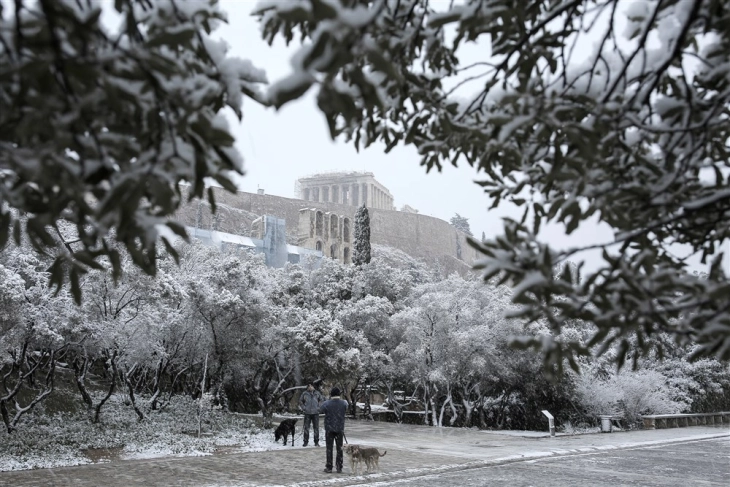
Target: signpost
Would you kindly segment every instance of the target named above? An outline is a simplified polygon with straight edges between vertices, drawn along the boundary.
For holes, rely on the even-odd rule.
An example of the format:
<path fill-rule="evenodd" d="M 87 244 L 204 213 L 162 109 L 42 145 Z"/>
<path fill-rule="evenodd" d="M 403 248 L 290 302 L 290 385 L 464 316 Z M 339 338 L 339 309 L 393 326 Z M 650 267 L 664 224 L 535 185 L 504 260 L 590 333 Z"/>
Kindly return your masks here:
<path fill-rule="evenodd" d="M 555 433 L 554 418 L 550 412 L 546 410 L 541 410 L 542 414 L 548 419 L 549 423 L 549 428 L 550 436 L 554 437 Z"/>

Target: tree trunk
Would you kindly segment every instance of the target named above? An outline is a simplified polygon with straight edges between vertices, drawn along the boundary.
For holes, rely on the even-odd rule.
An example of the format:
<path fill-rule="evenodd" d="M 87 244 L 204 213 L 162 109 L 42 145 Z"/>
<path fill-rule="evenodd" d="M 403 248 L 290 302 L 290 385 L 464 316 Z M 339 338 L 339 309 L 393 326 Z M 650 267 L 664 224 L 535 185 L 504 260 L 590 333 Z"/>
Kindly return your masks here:
<path fill-rule="evenodd" d="M 343 384 L 343 395 L 349 399 L 349 404 L 350 414 L 353 419 L 357 419 L 357 398 L 356 394 L 357 388 L 360 382 L 360 377 L 355 382 L 355 383 L 352 387 L 348 392 L 347 388 L 345 384 Z"/>
<path fill-rule="evenodd" d="M 434 399 L 433 394 L 429 399 L 430 404 L 431 416 L 431 422 L 432 426 L 440 426 L 440 424 L 438 420 L 438 414 L 436 402 Z"/>
<path fill-rule="evenodd" d="M 370 384 L 368 383 L 366 386 L 365 392 L 364 405 L 363 416 L 371 421 L 375 421 L 372 415 L 370 398 L 371 394 Z"/>
<path fill-rule="evenodd" d="M 388 403 L 392 406 L 395 417 L 398 424 L 402 423 L 403 409 L 402 405 L 398 401 L 393 393 L 392 389 L 390 385 L 388 385 Z"/>
<path fill-rule="evenodd" d="M 144 421 L 145 417 L 141 410 L 140 410 L 136 404 L 135 396 L 134 391 L 134 387 L 131 381 L 131 377 L 137 367 L 137 364 L 135 364 L 127 372 L 122 374 L 122 378 L 127 386 L 128 394 L 132 407 L 138 417 L 138 421 Z"/>
<path fill-rule="evenodd" d="M 474 404 L 471 400 L 463 399 L 461 404 L 464 406 L 465 418 L 464 422 L 466 427 L 471 427 L 472 416 L 474 408 Z"/>
<path fill-rule="evenodd" d="M 273 410 L 269 406 L 266 401 L 265 402 L 260 396 L 257 400 L 259 404 L 263 419 L 263 428 L 271 428 L 273 425 Z"/>
<path fill-rule="evenodd" d="M 178 372 L 176 374 L 172 380 L 169 393 L 166 400 L 160 402 L 159 409 L 162 410 L 166 408 L 169 404 L 173 395 L 175 388 L 175 386 L 180 376 L 189 369 L 188 365 Z"/>
<path fill-rule="evenodd" d="M 483 401 L 478 410 L 479 426 L 480 429 L 487 429 L 486 416 Z"/>
<path fill-rule="evenodd" d="M 199 399 L 198 422 L 198 438 L 202 437 L 201 436 L 202 430 L 202 424 L 204 401 L 205 396 L 206 378 L 208 359 L 208 354 L 206 354 L 204 365 L 203 375 L 201 383 L 201 395 Z"/>
<path fill-rule="evenodd" d="M 164 359 L 160 359 L 157 366 L 153 382 L 152 393 L 149 403 L 151 410 L 156 410 L 158 406 L 158 400 L 161 394 L 161 387 L 162 377 L 167 367 L 166 363 L 163 368 Z"/>
<path fill-rule="evenodd" d="M 429 409 L 430 401 L 429 392 L 429 388 L 427 384 L 424 384 L 424 414 L 423 421 L 424 425 L 428 425 L 429 423 Z"/>
<path fill-rule="evenodd" d="M 454 426 L 456 423 L 458 419 L 458 411 L 452 397 L 451 393 L 449 393 L 449 403 L 452 414 L 452 415 L 449 422 L 450 426 Z"/>
<path fill-rule="evenodd" d="M 116 384 L 116 379 L 118 372 L 116 362 L 118 352 L 115 350 L 110 360 L 110 364 L 112 369 L 111 379 L 111 383 L 108 391 L 106 396 L 96 405 L 93 416 L 92 423 L 96 424 L 99 422 L 100 414 L 101 409 L 114 392 Z"/>
<path fill-rule="evenodd" d="M 3 376 L 3 385 L 5 386 L 7 380 L 16 368 L 18 372 L 17 383 L 9 390 L 5 387 L 7 394 L 0 398 L 0 415 L 8 433 L 12 433 L 15 429 L 21 417 L 26 413 L 30 411 L 39 403 L 50 395 L 54 389 L 56 354 L 56 350 L 43 351 L 39 359 L 31 364 L 27 359 L 27 342 L 23 347 L 18 361 L 13 363 L 9 372 Z M 27 406 L 21 407 L 17 401 L 16 397 L 22 387 L 23 382 L 29 379 L 40 366 L 46 359 L 43 368 L 48 367 L 43 390 L 36 395 Z M 15 414 L 11 419 L 7 404 L 12 400 L 15 405 Z M 23 373 L 23 362 L 28 367 L 27 371 Z"/>

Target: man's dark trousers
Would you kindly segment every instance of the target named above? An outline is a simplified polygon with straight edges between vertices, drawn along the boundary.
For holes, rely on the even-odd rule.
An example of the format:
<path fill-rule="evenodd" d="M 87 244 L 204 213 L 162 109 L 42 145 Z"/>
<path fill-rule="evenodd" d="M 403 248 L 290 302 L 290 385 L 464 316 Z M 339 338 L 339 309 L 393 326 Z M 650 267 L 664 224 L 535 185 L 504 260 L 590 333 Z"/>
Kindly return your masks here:
<path fill-rule="evenodd" d="M 306 447 L 309 441 L 309 433 L 310 421 L 314 432 L 314 441 L 315 445 L 319 445 L 319 414 L 304 414 L 303 438 L 303 442 Z"/>
<path fill-rule="evenodd" d="M 326 431 L 326 467 L 328 470 L 332 470 L 333 464 L 333 443 L 336 443 L 337 448 L 336 463 L 336 468 L 337 472 L 341 472 L 343 467 L 343 453 L 342 449 L 343 443 L 343 432 L 338 432 Z"/>

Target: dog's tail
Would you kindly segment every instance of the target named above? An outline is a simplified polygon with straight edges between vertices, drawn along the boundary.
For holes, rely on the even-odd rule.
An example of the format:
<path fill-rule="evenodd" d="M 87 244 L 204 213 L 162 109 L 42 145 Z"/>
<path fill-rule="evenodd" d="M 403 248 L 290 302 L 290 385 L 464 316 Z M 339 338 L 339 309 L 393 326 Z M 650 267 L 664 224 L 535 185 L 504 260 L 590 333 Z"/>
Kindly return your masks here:
<path fill-rule="evenodd" d="M 386 455 L 387 451 L 385 451 L 381 454 L 378 455 L 381 457 L 382 457 Z"/>

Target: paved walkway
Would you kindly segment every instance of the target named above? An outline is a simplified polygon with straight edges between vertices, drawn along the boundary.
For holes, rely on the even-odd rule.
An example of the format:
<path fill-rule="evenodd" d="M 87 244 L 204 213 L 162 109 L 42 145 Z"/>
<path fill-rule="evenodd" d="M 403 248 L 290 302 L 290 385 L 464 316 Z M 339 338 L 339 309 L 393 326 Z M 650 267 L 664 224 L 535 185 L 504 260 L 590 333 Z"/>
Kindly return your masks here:
<path fill-rule="evenodd" d="M 346 431 L 348 442 L 371 445 L 387 451 L 387 455 L 380 459 L 380 472 L 357 477 L 351 474 L 346 457 L 344 474 L 323 474 L 325 448 L 295 446 L 291 449 L 252 453 L 233 453 L 209 456 L 117 461 L 109 463 L 50 469 L 0 473 L 0 486 L 26 487 L 31 486 L 125 487 L 140 486 L 203 486 L 207 487 L 240 486 L 325 486 L 354 485 L 386 480 L 390 481 L 441 472 L 453 471 L 543 457 L 574 454 L 722 437 L 730 437 L 730 429 L 726 426 L 701 426 L 684 428 L 554 437 L 525 437 L 473 430 L 348 421 Z M 299 437 L 296 444 L 302 445 Z"/>

